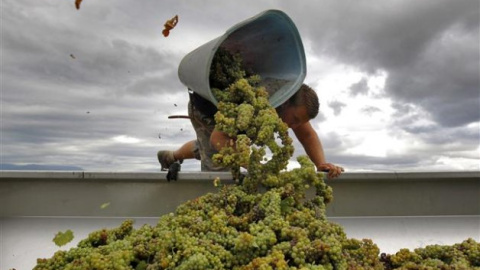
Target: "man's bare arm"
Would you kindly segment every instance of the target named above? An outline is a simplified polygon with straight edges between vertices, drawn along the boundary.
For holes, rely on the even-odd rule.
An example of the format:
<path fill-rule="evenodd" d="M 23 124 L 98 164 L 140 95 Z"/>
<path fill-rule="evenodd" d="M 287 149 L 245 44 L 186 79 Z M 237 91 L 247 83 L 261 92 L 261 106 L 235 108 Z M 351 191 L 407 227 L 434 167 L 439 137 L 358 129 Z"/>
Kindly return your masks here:
<path fill-rule="evenodd" d="M 293 129 L 293 130 L 297 138 L 300 142 L 304 148 L 307 154 L 315 165 L 318 171 L 328 171 L 329 178 L 334 178 L 339 176 L 342 172 L 343 168 L 330 163 L 327 164 L 322 144 L 316 132 L 311 125 L 309 121 Z"/>

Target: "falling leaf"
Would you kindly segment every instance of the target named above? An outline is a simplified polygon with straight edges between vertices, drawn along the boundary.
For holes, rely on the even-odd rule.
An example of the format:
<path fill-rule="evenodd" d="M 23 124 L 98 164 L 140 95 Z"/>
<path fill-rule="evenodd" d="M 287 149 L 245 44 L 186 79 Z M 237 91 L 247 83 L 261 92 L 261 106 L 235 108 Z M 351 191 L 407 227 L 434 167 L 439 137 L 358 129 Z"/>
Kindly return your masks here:
<path fill-rule="evenodd" d="M 82 1 L 83 0 L 76 0 L 75 3 L 76 8 L 77 10 L 80 9 L 80 5 Z"/>
<path fill-rule="evenodd" d="M 176 15 L 171 19 L 166 21 L 164 25 L 164 31 L 163 29 L 162 34 L 165 36 L 163 37 L 168 37 L 170 30 L 174 28 L 178 22 L 178 15 Z"/>
<path fill-rule="evenodd" d="M 72 59 L 76 59 L 76 57 L 72 54 L 70 54 L 70 56 Z"/>
<path fill-rule="evenodd" d="M 218 177 L 216 177 L 213 182 L 214 186 L 217 187 L 220 185 L 220 178 Z"/>
<path fill-rule="evenodd" d="M 110 204 L 110 202 L 105 202 L 107 203 L 103 203 L 100 207 L 102 209 L 103 209 L 107 208 Z"/>
<path fill-rule="evenodd" d="M 65 245 L 73 240 L 74 236 L 72 231 L 70 229 L 65 232 L 58 232 L 55 236 L 53 240 L 53 241 L 58 247 Z"/>

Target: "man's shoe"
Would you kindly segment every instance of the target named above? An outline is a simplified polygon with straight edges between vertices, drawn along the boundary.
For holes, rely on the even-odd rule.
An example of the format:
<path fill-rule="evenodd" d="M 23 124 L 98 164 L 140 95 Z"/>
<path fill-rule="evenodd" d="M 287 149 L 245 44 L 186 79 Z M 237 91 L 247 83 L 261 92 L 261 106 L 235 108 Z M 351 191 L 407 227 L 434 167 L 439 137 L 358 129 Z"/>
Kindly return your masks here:
<path fill-rule="evenodd" d="M 181 162 L 179 161 L 175 161 L 177 162 L 172 163 L 169 168 L 166 177 L 167 181 L 169 182 L 172 180 L 177 181 L 178 175 L 178 173 L 181 169 Z"/>
<path fill-rule="evenodd" d="M 161 170 L 163 171 L 167 171 L 170 167 L 176 161 L 174 156 L 173 151 L 159 151 L 157 154 L 158 160 L 161 165 Z"/>

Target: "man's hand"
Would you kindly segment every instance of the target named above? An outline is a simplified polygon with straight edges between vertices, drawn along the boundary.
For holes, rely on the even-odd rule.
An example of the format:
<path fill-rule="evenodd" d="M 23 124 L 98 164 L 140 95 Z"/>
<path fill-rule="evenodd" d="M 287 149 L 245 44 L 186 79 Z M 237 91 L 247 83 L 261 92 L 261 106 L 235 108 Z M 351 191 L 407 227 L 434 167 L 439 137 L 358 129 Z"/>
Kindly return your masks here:
<path fill-rule="evenodd" d="M 335 178 L 339 176 L 344 171 L 343 167 L 337 166 L 333 164 L 329 163 L 323 163 L 319 166 L 318 170 L 320 171 L 327 172 L 328 174 L 328 178 Z"/>

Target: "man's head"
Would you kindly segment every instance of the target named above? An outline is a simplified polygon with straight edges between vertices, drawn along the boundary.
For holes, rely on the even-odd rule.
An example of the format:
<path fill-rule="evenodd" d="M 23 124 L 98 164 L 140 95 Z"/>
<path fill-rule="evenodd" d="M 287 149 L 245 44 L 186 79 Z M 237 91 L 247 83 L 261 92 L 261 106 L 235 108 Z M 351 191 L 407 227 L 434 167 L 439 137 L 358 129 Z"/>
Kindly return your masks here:
<path fill-rule="evenodd" d="M 289 127 L 293 129 L 307 122 L 311 119 L 315 118 L 318 114 L 319 110 L 319 102 L 318 97 L 315 91 L 306 84 L 302 84 L 299 90 L 283 104 L 277 108 L 277 112 L 282 119 Z"/>

